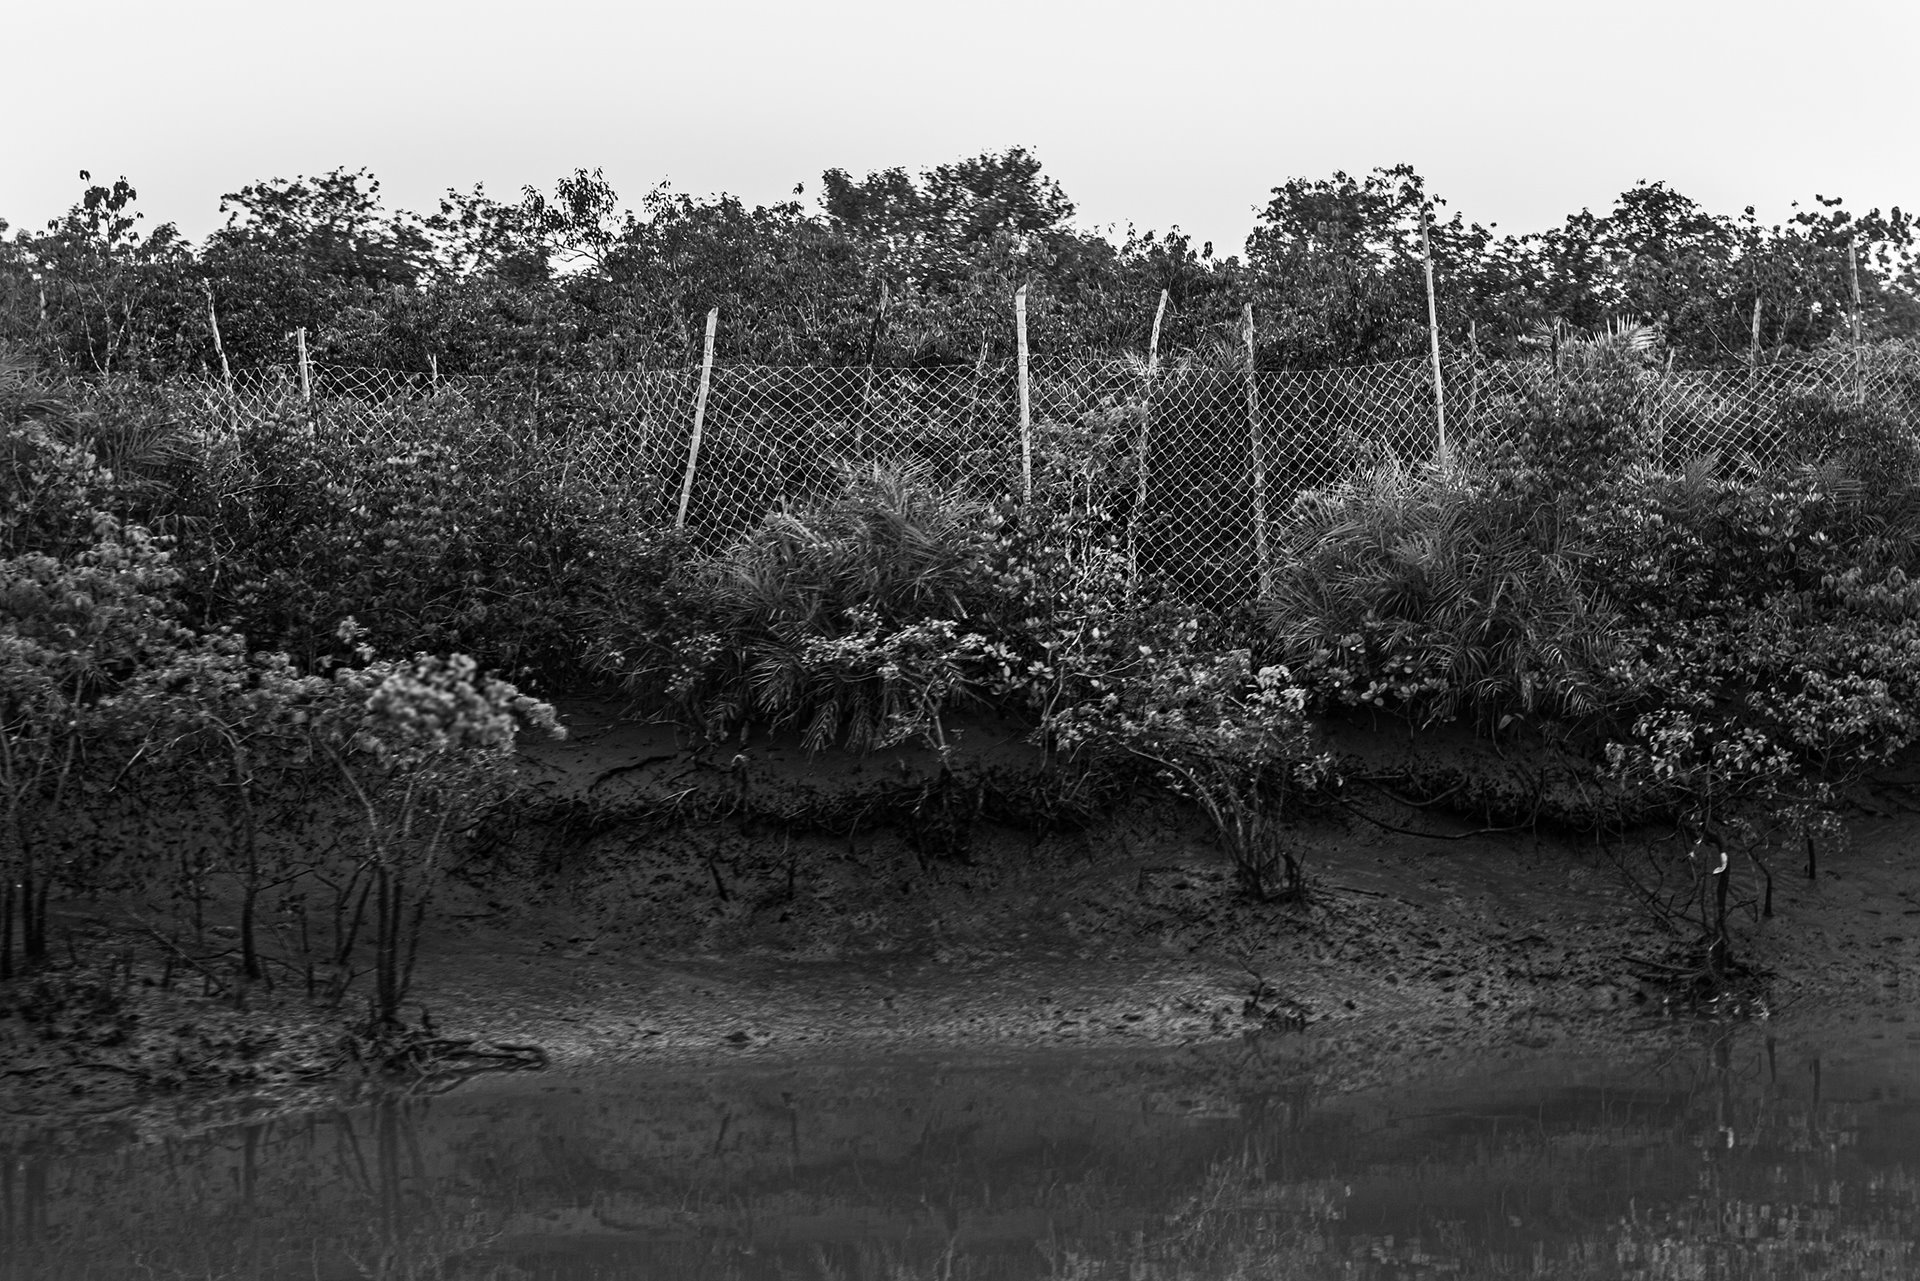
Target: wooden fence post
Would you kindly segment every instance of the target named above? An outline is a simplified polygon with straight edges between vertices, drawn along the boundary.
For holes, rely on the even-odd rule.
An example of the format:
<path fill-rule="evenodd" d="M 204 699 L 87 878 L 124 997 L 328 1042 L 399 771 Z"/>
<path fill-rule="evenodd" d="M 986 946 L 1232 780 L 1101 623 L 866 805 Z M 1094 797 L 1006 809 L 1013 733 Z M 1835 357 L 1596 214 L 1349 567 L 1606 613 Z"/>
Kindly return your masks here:
<path fill-rule="evenodd" d="M 691 438 L 675 523 L 675 529 L 684 529 L 703 436 L 704 418 L 709 396 L 719 308 L 713 307 L 707 315 L 701 373 L 696 399 Z"/>
<path fill-rule="evenodd" d="M 1449 453 L 1444 386 L 1442 371 L 1433 263 L 1428 225 L 1429 221 L 1427 209 L 1423 204 L 1421 230 L 1428 312 L 1433 382 L 1436 398 L 1438 456 L 1445 458 Z"/>
<path fill-rule="evenodd" d="M 1164 316 L 1169 300 L 1169 291 L 1163 288 L 1160 295 L 1151 331 L 1148 358 L 1148 375 L 1150 379 L 1157 371 L 1158 349 L 1161 335 Z"/>
<path fill-rule="evenodd" d="M 871 414 L 871 402 L 876 370 L 878 352 L 890 303 L 890 286 L 883 278 L 874 318 L 870 330 L 860 407 L 855 427 L 855 447 L 857 451 L 864 446 L 867 422 Z"/>
<path fill-rule="evenodd" d="M 306 339 L 306 329 L 301 327 L 296 330 L 296 345 L 300 393 L 303 402 L 311 400 L 311 387 L 310 370 Z"/>
<path fill-rule="evenodd" d="M 1023 493 L 1025 501 L 1030 501 L 1032 496 L 1032 427 L 1026 304 L 1028 287 L 1023 284 L 1015 294 L 1017 361 L 1017 377 L 1021 435 Z"/>
<path fill-rule="evenodd" d="M 1479 420 L 1480 383 L 1481 379 L 1481 356 L 1477 340 L 1477 321 L 1469 320 L 1469 397 L 1465 421 L 1467 425 L 1466 430 L 1472 431 Z"/>
<path fill-rule="evenodd" d="M 1253 305 L 1249 302 L 1243 305 L 1243 327 L 1247 408 L 1250 436 L 1254 538 L 1259 594 L 1263 597 L 1271 595 L 1273 579 L 1268 524 L 1268 501 L 1265 441 L 1260 409 L 1256 360 L 1256 337 Z"/>
<path fill-rule="evenodd" d="M 428 352 L 428 356 L 430 367 L 430 394 L 437 396 L 439 388 L 439 378 L 437 358 L 437 353 Z"/>
<path fill-rule="evenodd" d="M 1856 401 L 1865 404 L 1862 341 L 1861 300 L 1856 243 L 1850 240 L 1848 245 L 1851 288 L 1852 314 L 1851 323 L 1855 392 Z"/>
<path fill-rule="evenodd" d="M 1146 507 L 1148 492 L 1148 452 L 1152 421 L 1153 393 L 1157 369 L 1158 349 L 1164 315 L 1169 299 L 1169 291 L 1162 289 L 1156 310 L 1150 337 L 1140 423 L 1136 448 L 1136 486 L 1135 501 L 1128 519 L 1127 540 L 1129 571 L 1129 594 L 1137 591 L 1139 575 L 1138 550 L 1138 528 Z"/>

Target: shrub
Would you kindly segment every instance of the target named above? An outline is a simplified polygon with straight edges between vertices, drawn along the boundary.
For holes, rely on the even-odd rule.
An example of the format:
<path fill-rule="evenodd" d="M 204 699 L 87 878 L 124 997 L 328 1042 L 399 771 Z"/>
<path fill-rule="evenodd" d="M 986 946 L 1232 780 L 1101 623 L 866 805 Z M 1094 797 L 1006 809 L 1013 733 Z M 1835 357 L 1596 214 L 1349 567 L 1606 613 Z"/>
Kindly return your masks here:
<path fill-rule="evenodd" d="M 1635 656 L 1612 675 L 1636 716 L 1615 765 L 1722 799 L 1711 807 L 1724 813 L 1742 796 L 1808 800 L 1829 797 L 1834 786 L 1914 739 L 1920 683 L 1920 591 L 1912 579 L 1918 550 L 1910 539 L 1888 537 L 1857 485 L 1845 476 L 1801 464 L 1749 481 L 1715 478 L 1701 471 L 1642 479 L 1596 527 L 1596 565 L 1620 602 Z"/>
<path fill-rule="evenodd" d="M 1490 416 L 1492 425 L 1480 439 L 1468 443 L 1469 452 L 1480 454 L 1514 486 L 1528 493 L 1571 495 L 1582 501 L 1605 492 L 1616 477 L 1654 461 L 1650 411 L 1655 382 L 1645 364 L 1658 343 L 1651 329 L 1629 325 L 1574 339 L 1557 348 L 1552 360 L 1527 369 L 1516 392 Z"/>
<path fill-rule="evenodd" d="M 398 1029 L 401 1005 L 410 989 L 422 928 L 452 843 L 498 801 L 513 777 L 513 744 L 522 727 L 563 737 L 551 707 L 525 697 L 512 684 L 480 674 L 472 658 L 419 656 L 409 660 L 376 662 L 335 672 L 331 693 L 313 724 L 316 747 L 336 771 L 358 816 L 362 851 L 343 898 L 355 904 L 348 931 L 357 931 L 368 908 L 374 955 L 371 1024 L 376 1031 Z M 351 933 L 342 951 L 351 953 Z"/>
<path fill-rule="evenodd" d="M 81 411 L 37 380 L 31 366 L 17 357 L 0 350 L 0 500 L 0 555 L 12 556 L 33 553 L 61 556 L 83 549 L 94 542 L 94 516 L 113 506 L 118 493 L 114 478 L 88 451 L 69 440 Z"/>
<path fill-rule="evenodd" d="M 657 543 L 620 505 L 569 475 L 540 445 L 451 401 L 414 406 L 384 426 L 392 441 L 381 445 L 313 435 L 295 420 L 249 424 L 178 501 L 180 518 L 194 531 L 179 555 L 187 593 L 200 622 L 233 626 L 265 645 L 287 649 L 309 668 L 320 659 L 345 660 L 336 636 L 341 620 L 353 616 L 381 652 L 470 652 L 489 669 L 562 687 L 589 679 L 584 637 L 651 572 Z"/>
<path fill-rule="evenodd" d="M 1807 464 L 1781 465 L 1748 480 L 1715 475 L 1711 460 L 1699 459 L 1678 471 L 1628 476 L 1610 502 L 1583 522 L 1583 536 L 1591 552 L 1589 574 L 1633 620 L 1645 622 L 1753 607 L 1777 592 L 1817 592 L 1830 575 L 1855 573 L 1873 578 L 1896 569 L 1915 569 L 1916 549 L 1911 535 L 1888 523 L 1862 485 L 1838 469 Z"/>
<path fill-rule="evenodd" d="M 666 574 L 658 588 L 674 616 L 651 628 L 628 601 L 603 629 L 596 660 L 640 698 L 663 705 L 693 726 L 717 737 L 756 725 L 770 731 L 798 727 L 811 750 L 839 743 L 860 751 L 893 734 L 925 732 L 937 738 L 940 715 L 949 703 L 972 696 L 974 682 L 959 664 L 963 651 L 977 652 L 984 639 L 961 630 L 995 590 L 988 554 L 993 522 L 989 509 L 911 469 L 846 472 L 839 496 L 771 514 L 730 547 Z"/>
<path fill-rule="evenodd" d="M 0 979 L 11 973 L 15 920 L 23 964 L 31 969 L 48 958 L 47 907 L 55 880 L 77 881 L 88 873 L 77 845 L 87 812 L 116 773 L 115 745 L 128 734 L 122 722 L 141 708 L 113 697 L 136 672 L 170 662 L 195 639 L 174 621 L 170 594 L 176 578 L 163 553 L 143 530 L 123 528 L 109 516 L 96 514 L 92 544 L 63 558 L 35 552 L 0 559 L 0 806 Z"/>
<path fill-rule="evenodd" d="M 1726 911 L 1734 858 L 1751 859 L 1764 874 L 1769 851 L 1801 847 L 1836 830 L 1835 812 L 1846 785 L 1920 738 L 1920 591 L 1914 585 L 1916 545 L 1887 521 L 1855 477 L 1830 464 L 1786 463 L 1745 478 L 1717 476 L 1705 459 L 1677 473 L 1633 477 L 1588 524 L 1594 550 L 1589 569 L 1619 604 L 1628 658 L 1607 673 L 1620 709 L 1605 749 L 1609 772 L 1674 810 L 1706 856 L 1685 863 L 1704 940 L 1704 977 L 1716 985 L 1733 969 Z"/>
<path fill-rule="evenodd" d="M 1044 725 L 1064 752 L 1102 758 L 1130 758 L 1146 763 L 1163 784 L 1200 807 L 1234 865 L 1242 889 L 1255 899 L 1300 898 L 1306 891 L 1302 850 L 1286 840 L 1281 823 L 1291 800 L 1330 778 L 1329 759 L 1316 752 L 1304 712 L 1307 695 L 1280 666 L 1254 670 L 1245 649 L 1206 657 L 1145 652 L 1126 674 L 1103 681 L 1093 697 L 1062 707 Z"/>
<path fill-rule="evenodd" d="M 1781 405 L 1781 460 L 1789 464 L 1833 465 L 1859 483 L 1870 500 L 1905 500 L 1920 481 L 1920 437 L 1916 437 L 1915 428 L 1883 405 L 1856 402 L 1831 393 L 1802 394 Z"/>
<path fill-rule="evenodd" d="M 842 491 L 830 498 L 774 513 L 727 549 L 685 567 L 662 587 L 676 617 L 655 629 L 622 617 L 603 635 L 600 660 L 635 692 L 715 737 L 749 728 L 798 729 L 811 750 L 838 743 L 856 751 L 911 737 L 945 746 L 944 716 L 957 707 L 990 707 L 1040 720 L 1138 662 L 1141 644 L 1193 643 L 1200 617 L 1131 579 L 1118 524 L 1090 518 L 1086 477 L 1060 473 L 1030 502 L 984 503 L 911 467 L 845 472 Z"/>
<path fill-rule="evenodd" d="M 1569 506 L 1518 490 L 1482 464 L 1454 460 L 1411 466 L 1390 462 L 1351 482 L 1298 498 L 1278 541 L 1274 592 L 1260 607 L 1272 653 L 1330 705 L 1391 709 L 1422 723 L 1467 718 L 1493 730 L 1516 718 L 1588 721 L 1604 711 L 1609 698 L 1601 675 L 1623 656 L 1618 614 L 1582 573 L 1585 551 Z"/>

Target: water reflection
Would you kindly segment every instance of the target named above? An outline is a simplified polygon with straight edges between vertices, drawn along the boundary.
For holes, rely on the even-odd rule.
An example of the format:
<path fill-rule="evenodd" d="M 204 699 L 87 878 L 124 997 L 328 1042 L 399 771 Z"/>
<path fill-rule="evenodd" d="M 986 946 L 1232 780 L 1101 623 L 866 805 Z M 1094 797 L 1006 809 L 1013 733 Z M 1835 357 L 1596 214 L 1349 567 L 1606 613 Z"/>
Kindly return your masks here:
<path fill-rule="evenodd" d="M 1747 1027 L 1690 1034 L 1662 1060 L 1597 1074 L 1590 1063 L 1509 1063 L 1417 1090 L 1317 1096 L 1259 1054 L 1221 1050 L 1128 1059 L 1037 1059 L 985 1067 L 914 1064 L 508 1082 L 450 1095 L 229 1127 L 198 1138 L 80 1153 L 48 1143 L 0 1161 L 0 1275 L 9 1278 L 343 1278 L 580 1281 L 590 1278 L 1125 1278 L 1718 1278 L 1909 1277 L 1920 1274 L 1919 1048 L 1869 1055 Z"/>

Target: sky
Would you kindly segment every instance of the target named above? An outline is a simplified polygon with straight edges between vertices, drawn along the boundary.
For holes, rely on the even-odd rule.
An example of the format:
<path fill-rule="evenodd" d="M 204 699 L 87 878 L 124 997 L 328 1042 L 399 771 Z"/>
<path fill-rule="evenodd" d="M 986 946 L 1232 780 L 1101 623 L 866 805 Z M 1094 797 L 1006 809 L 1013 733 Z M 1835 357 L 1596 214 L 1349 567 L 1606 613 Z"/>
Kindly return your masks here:
<path fill-rule="evenodd" d="M 430 212 L 443 190 L 480 183 L 502 200 L 582 167 L 599 167 L 631 206 L 659 181 L 697 196 L 730 191 L 752 204 L 818 196 L 823 169 L 921 168 L 1017 144 L 1036 154 L 1077 205 L 1087 230 L 1181 229 L 1236 253 L 1273 187 L 1290 179 L 1411 163 L 1453 210 L 1511 233 L 1543 230 L 1585 206 L 1601 212 L 1637 180 L 1663 180 L 1713 212 L 1735 214 L 1751 203 L 1770 224 L 1819 193 L 1845 196 L 1850 208 L 1920 207 L 1919 3 L 1914 0 L 1684 0 L 1376 2 L 979 0 L 935 6 L 899 0 L 703 0 L 500 4 L 492 0 L 342 0 L 302 6 L 203 0 L 41 0 L 0 22 L 12 51 L 0 87 L 0 216 L 17 228 L 42 226 L 79 198 L 78 170 L 132 182 L 149 224 L 171 220 L 196 239 L 220 225 L 219 196 L 254 181 L 367 166 L 379 176 L 389 206 Z"/>

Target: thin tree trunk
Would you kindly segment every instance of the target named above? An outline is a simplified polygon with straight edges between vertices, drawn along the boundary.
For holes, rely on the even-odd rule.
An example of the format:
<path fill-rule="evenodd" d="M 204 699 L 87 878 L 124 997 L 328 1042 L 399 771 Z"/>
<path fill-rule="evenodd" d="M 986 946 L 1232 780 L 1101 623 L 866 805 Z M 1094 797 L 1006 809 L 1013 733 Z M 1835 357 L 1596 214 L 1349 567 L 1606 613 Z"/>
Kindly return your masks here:
<path fill-rule="evenodd" d="M 393 1027 L 398 1002 L 393 987 L 396 965 L 396 903 L 398 898 L 393 869 L 383 865 L 376 872 L 377 897 L 376 904 L 376 919 L 378 926 L 376 942 L 375 997 L 375 1018 L 381 1028 Z"/>
<path fill-rule="evenodd" d="M 0 982 L 14 978 L 13 946 L 16 881 L 9 871 L 0 875 L 4 877 L 4 884 L 0 884 Z"/>
<path fill-rule="evenodd" d="M 22 972 L 31 972 L 39 968 L 46 960 L 46 943 L 38 911 L 44 901 L 31 854 L 29 852 L 23 860 L 19 882 L 19 895 L 21 932 Z"/>
<path fill-rule="evenodd" d="M 241 819 L 243 894 L 240 910 L 239 929 L 242 974 L 248 981 L 257 981 L 263 977 L 256 941 L 256 908 L 260 887 L 260 874 L 257 845 L 257 830 L 250 788 L 241 758 L 235 760 L 236 785 Z"/>

